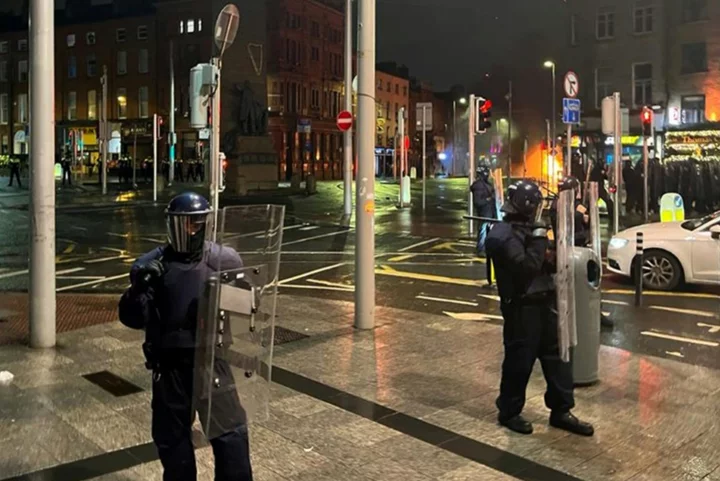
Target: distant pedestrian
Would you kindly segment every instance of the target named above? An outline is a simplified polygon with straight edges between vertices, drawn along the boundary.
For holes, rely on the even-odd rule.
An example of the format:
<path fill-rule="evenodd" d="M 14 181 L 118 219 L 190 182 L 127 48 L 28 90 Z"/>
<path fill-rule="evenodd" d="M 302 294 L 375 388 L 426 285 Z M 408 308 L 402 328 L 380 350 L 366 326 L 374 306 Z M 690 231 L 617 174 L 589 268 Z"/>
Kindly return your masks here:
<path fill-rule="evenodd" d="M 17 179 L 18 188 L 22 187 L 20 179 L 20 160 L 16 157 L 10 157 L 9 161 L 10 165 L 10 174 L 9 187 L 13 187 L 13 179 Z"/>

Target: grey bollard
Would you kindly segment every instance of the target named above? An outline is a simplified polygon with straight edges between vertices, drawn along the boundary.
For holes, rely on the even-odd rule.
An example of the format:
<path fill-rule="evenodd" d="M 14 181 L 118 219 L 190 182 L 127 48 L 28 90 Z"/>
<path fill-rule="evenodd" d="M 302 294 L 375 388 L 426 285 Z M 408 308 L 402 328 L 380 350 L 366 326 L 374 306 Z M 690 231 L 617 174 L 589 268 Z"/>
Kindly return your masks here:
<path fill-rule="evenodd" d="M 599 259 L 592 249 L 581 247 L 574 247 L 573 252 L 575 275 L 576 324 L 577 336 L 577 345 L 574 349 L 572 357 L 573 369 L 573 378 L 575 386 L 588 386 L 599 382 L 598 366 L 599 362 L 601 304 L 601 267 Z"/>

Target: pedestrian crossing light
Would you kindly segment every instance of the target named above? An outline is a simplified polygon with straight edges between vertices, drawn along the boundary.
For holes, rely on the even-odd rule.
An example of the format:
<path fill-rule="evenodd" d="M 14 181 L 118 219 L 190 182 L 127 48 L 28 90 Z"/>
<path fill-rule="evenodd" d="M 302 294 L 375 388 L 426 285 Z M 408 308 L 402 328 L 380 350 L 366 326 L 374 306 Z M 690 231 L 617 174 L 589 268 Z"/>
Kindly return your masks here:
<path fill-rule="evenodd" d="M 490 119 L 492 115 L 492 103 L 491 101 L 481 97 L 477 97 L 475 100 L 476 121 L 475 130 L 478 134 L 485 133 L 487 129 L 491 127 Z"/>
<path fill-rule="evenodd" d="M 653 116 L 653 112 L 651 108 L 647 107 L 643 107 L 641 114 L 642 132 L 643 136 L 648 137 L 652 135 Z"/>

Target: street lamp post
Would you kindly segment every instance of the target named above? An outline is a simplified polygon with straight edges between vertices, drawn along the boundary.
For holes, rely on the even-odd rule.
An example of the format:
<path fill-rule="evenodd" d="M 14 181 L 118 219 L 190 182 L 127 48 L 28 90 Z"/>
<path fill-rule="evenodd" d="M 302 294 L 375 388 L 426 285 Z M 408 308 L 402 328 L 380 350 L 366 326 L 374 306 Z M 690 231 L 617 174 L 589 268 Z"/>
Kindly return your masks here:
<path fill-rule="evenodd" d="M 552 82 L 552 140 L 551 145 L 547 146 L 552 150 L 553 154 L 555 154 L 555 146 L 557 141 L 556 128 L 557 114 L 556 109 L 557 105 L 556 98 L 556 64 L 552 61 L 549 60 L 544 63 L 544 68 L 551 68 Z"/>
<path fill-rule="evenodd" d="M 467 102 L 466 98 L 462 97 L 457 100 L 453 100 L 453 140 L 452 163 L 452 175 L 456 175 L 456 162 L 458 149 L 457 148 L 458 139 L 457 130 L 456 104 L 459 103 L 464 106 Z"/>

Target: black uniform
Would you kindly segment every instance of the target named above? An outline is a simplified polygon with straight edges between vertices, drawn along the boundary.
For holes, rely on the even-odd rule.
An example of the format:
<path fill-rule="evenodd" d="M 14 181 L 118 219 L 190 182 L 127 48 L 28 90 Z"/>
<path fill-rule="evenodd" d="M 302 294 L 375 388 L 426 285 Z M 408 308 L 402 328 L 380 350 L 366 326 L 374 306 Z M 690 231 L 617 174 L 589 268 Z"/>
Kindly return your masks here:
<path fill-rule="evenodd" d="M 488 180 L 487 175 L 480 175 L 478 179 L 471 185 L 470 190 L 472 194 L 474 207 L 477 216 L 489 218 L 496 218 L 495 192 L 494 187 Z M 488 231 L 490 226 L 488 222 L 479 222 L 477 238 L 477 254 L 485 253 L 485 244 Z"/>
<path fill-rule="evenodd" d="M 9 161 L 10 165 L 10 175 L 9 186 L 13 186 L 13 180 L 16 179 L 17 181 L 18 187 L 22 187 L 20 179 L 20 160 L 12 156 Z"/>
<path fill-rule="evenodd" d="M 614 203 L 605 186 L 605 182 L 607 179 L 607 174 L 604 166 L 600 162 L 596 162 L 590 174 L 590 181 L 598 183 L 598 197 L 603 200 L 606 205 L 609 216 L 612 216 L 614 211 Z"/>
<path fill-rule="evenodd" d="M 574 408 L 572 369 L 570 363 L 563 362 L 559 355 L 557 318 L 552 309 L 555 301 L 555 287 L 551 275 L 551 267 L 545 260 L 548 243 L 547 237 L 533 238 L 529 227 L 521 227 L 504 222 L 495 225 L 488 236 L 487 248 L 493 260 L 504 322 L 503 336 L 505 351 L 500 392 L 497 402 L 501 420 L 513 418 L 521 413 L 525 403 L 526 388 L 536 359 L 540 359 L 547 384 L 545 403 L 553 412 L 566 412 Z M 512 216 L 506 216 L 505 221 L 523 221 Z"/>
<path fill-rule="evenodd" d="M 152 416 L 152 435 L 164 468 L 164 481 L 195 481 L 197 476 L 192 436 L 192 425 L 195 417 L 193 393 L 194 355 L 196 348 L 196 330 L 200 297 L 209 278 L 222 265 L 223 269 L 242 268 L 241 257 L 233 250 L 206 241 L 194 252 L 180 253 L 172 246 L 160 247 L 140 257 L 133 266 L 130 274 L 131 286 L 123 295 L 119 307 L 120 320 L 129 327 L 146 330 L 146 342 L 143 346 L 147 360 L 147 367 L 153 371 Z M 223 434 L 210 440 L 216 461 L 215 481 L 253 481 L 249 455 L 247 420 L 235 389 L 229 389 L 213 395 L 213 420 L 222 415 Z M 230 367 L 224 359 L 215 358 L 215 374 L 223 385 L 234 385 Z M 198 413 L 205 420 L 207 413 L 201 408 Z"/>

